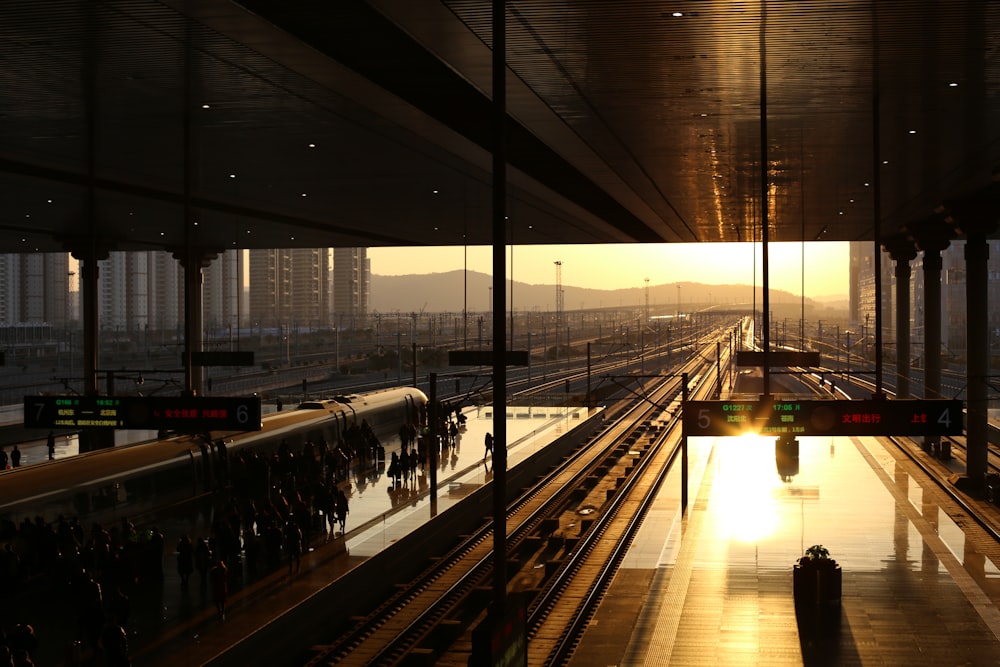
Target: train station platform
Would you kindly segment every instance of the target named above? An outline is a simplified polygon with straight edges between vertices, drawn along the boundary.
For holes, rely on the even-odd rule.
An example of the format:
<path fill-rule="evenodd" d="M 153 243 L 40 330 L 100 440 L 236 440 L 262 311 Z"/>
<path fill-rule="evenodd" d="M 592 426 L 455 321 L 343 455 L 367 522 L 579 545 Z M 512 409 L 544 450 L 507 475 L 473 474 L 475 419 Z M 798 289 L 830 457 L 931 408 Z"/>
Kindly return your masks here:
<path fill-rule="evenodd" d="M 662 488 L 655 515 L 648 519 L 579 645 L 573 665 L 704 667 L 722 665 L 1000 665 L 1000 546 L 899 450 L 873 437 L 801 438 L 797 464 L 777 461 L 774 438 L 746 437 L 741 438 L 689 438 L 691 481 L 687 513 L 681 516 L 679 472 Z M 823 546 L 842 568 L 841 603 L 818 624 L 810 614 L 797 615 L 793 594 L 793 563 L 815 543 Z M 972 501 L 977 510 L 996 521 L 997 507 Z"/>
<path fill-rule="evenodd" d="M 492 458 L 485 455 L 485 433 L 493 430 L 492 407 L 465 408 L 466 423 L 454 446 L 447 449 L 438 466 L 436 502 L 429 500 L 429 473 L 425 471 L 417 481 L 397 487 L 385 473 L 384 465 L 362 474 L 356 471 L 344 488 L 350 501 L 346 535 L 315 542 L 303 557 L 299 571 L 290 573 L 285 567 L 248 582 L 236 573 L 230 573 L 230 595 L 225 621 L 218 619 L 209 586 L 200 584 L 195 573 L 187 589 L 182 588 L 173 557 L 173 546 L 182 532 L 207 537 L 207 525 L 159 525 L 166 536 L 165 577 L 161 588 L 138 587 L 131 597 L 133 614 L 129 629 L 130 654 L 134 665 L 207 665 L 243 638 L 265 632 L 274 619 L 312 597 L 339 577 L 348 576 L 356 566 L 425 524 L 428 520 L 457 506 L 469 493 L 492 479 Z M 508 407 L 507 424 L 509 470 L 597 415 L 597 411 L 571 407 L 527 407 Z M 400 448 L 399 439 L 383 443 L 389 455 Z"/>

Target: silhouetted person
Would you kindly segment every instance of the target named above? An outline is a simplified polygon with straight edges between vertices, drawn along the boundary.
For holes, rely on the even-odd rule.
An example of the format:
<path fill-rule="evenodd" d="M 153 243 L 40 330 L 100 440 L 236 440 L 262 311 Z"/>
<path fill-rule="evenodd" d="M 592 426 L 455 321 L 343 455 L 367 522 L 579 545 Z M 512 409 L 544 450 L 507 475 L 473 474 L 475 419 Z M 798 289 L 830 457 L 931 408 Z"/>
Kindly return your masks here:
<path fill-rule="evenodd" d="M 17 444 L 14 444 L 13 449 L 10 455 L 11 464 L 13 468 L 17 468 L 20 466 L 21 456 L 22 455 L 19 449 Z"/>
<path fill-rule="evenodd" d="M 186 588 L 188 584 L 189 578 L 194 569 L 194 552 L 193 545 L 188 535 L 183 535 L 180 539 L 177 546 L 177 565 L 182 587 Z"/>
<path fill-rule="evenodd" d="M 47 437 L 48 460 L 54 460 L 55 446 L 55 441 L 54 434 L 51 430 Z"/>
<path fill-rule="evenodd" d="M 490 432 L 486 432 L 484 440 L 485 446 L 484 461 L 488 456 L 492 456 L 493 452 L 494 442 L 494 436 Z"/>
<path fill-rule="evenodd" d="M 293 517 L 286 522 L 284 528 L 284 544 L 286 552 L 288 556 L 288 573 L 298 572 L 300 568 L 300 564 L 303 547 L 303 539 L 302 532 Z"/>
<path fill-rule="evenodd" d="M 341 534 L 345 533 L 346 518 L 349 512 L 348 500 L 343 489 L 338 489 L 336 506 L 337 518 L 340 525 Z"/>
<path fill-rule="evenodd" d="M 214 602 L 220 619 L 225 620 L 226 603 L 228 598 L 228 574 L 225 562 L 220 559 L 214 562 L 209 572 L 209 576 L 211 583 L 211 589 Z"/>

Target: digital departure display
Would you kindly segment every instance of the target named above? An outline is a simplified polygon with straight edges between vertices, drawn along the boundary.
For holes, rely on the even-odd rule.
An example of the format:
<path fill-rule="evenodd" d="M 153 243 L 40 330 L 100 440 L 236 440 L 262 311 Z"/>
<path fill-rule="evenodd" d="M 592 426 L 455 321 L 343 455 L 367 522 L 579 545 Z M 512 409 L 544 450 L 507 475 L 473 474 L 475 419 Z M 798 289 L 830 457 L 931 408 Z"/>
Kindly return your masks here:
<path fill-rule="evenodd" d="M 261 406 L 259 397 L 173 397 L 109 396 L 25 396 L 24 401 L 24 426 L 28 428 L 96 428 L 170 430 L 187 432 L 261 430 Z"/>
<path fill-rule="evenodd" d="M 682 404 L 684 433 L 693 436 L 729 436 L 753 433 L 764 435 L 839 436 L 940 435 L 960 435 L 963 428 L 962 400 L 933 399 L 871 400 L 774 400 L 687 401 Z"/>

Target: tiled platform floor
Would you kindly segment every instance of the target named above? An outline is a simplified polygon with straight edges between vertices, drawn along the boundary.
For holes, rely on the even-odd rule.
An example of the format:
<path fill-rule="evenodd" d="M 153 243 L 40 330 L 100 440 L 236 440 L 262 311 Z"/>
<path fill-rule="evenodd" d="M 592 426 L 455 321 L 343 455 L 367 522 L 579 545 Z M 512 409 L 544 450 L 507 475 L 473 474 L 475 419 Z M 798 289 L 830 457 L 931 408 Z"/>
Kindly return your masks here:
<path fill-rule="evenodd" d="M 1000 546 L 983 536 L 977 525 L 962 514 L 910 463 L 872 438 L 801 438 L 798 472 L 781 477 L 776 467 L 773 438 L 691 438 L 692 490 L 687 516 L 679 517 L 679 479 L 667 483 L 658 503 L 657 512 L 634 547 L 581 644 L 573 665 L 670 665 L 675 666 L 790 665 L 1000 665 Z M 838 619 L 826 634 L 799 628 L 792 596 L 792 563 L 812 544 L 824 544 L 843 568 L 843 598 Z"/>

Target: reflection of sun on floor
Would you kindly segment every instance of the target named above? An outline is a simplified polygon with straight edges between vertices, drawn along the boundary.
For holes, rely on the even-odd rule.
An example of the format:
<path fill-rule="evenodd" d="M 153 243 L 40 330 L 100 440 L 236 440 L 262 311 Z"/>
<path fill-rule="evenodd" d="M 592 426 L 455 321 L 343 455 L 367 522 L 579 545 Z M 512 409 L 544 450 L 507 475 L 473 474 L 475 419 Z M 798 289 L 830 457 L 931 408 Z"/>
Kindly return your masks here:
<path fill-rule="evenodd" d="M 781 482 L 775 471 L 774 454 L 774 438 L 746 435 L 741 437 L 719 438 L 716 443 L 717 474 L 713 484 L 715 501 L 722 506 L 721 519 L 719 525 L 720 537 L 747 543 L 753 543 L 771 535 L 777 526 L 778 510 L 775 491 Z"/>

